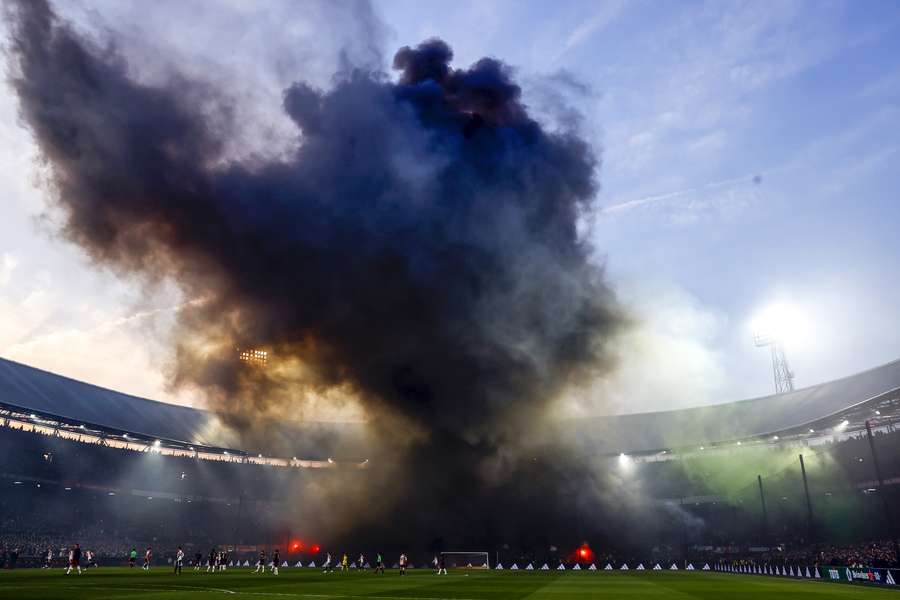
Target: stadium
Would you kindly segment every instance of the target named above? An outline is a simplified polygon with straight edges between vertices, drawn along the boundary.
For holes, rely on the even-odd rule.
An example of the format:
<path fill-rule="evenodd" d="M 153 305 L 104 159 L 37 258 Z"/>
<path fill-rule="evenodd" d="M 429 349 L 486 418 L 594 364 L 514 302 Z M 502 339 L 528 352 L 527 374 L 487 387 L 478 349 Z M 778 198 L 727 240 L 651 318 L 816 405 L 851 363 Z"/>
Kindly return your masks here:
<path fill-rule="evenodd" d="M 642 547 L 607 539 L 590 540 L 566 548 L 489 547 L 450 559 L 495 569 L 609 570 L 666 568 L 726 569 L 773 577 L 772 568 L 814 579 L 836 571 L 846 583 L 848 565 L 858 567 L 850 577 L 884 577 L 895 562 L 889 532 L 898 517 L 900 470 L 900 365 L 897 361 L 842 379 L 778 395 L 692 409 L 608 417 L 569 423 L 578 445 L 623 474 L 622 485 L 640 490 L 641 503 L 651 503 L 654 511 L 672 516 L 644 530 L 635 522 L 632 539 L 654 540 Z M 55 565 L 62 566 L 74 536 L 97 553 L 101 566 L 121 566 L 131 548 L 156 548 L 155 565 L 170 566 L 180 545 L 190 557 L 209 548 L 228 548 L 232 568 L 251 567 L 260 551 L 281 548 L 285 573 L 321 564 L 330 545 L 307 538 L 301 524 L 310 522 L 310 508 L 287 500 L 308 480 L 330 477 L 335 470 L 351 470 L 366 477 L 366 463 L 333 459 L 326 455 L 341 444 L 334 438 L 355 434 L 323 426 L 293 436 L 301 440 L 316 439 L 316 447 L 297 448 L 298 456 L 263 456 L 252 449 L 219 447 L 203 436 L 218 415 L 118 393 L 3 359 L 0 365 L 3 457 L 3 545 L 8 567 L 41 566 L 50 547 Z M 410 552 L 412 566 L 428 569 L 436 551 Z M 356 547 L 331 553 L 366 554 L 374 550 Z M 403 548 L 383 548 L 389 557 Z"/>
<path fill-rule="evenodd" d="M 897 222 L 898 11 L 892 3 L 643 3 L 609 1 L 424 3 L 381 0 L 121 3 L 110 0 L 6 0 L 0 8 L 0 194 L 5 198 L 0 221 L 0 599 L 114 599 L 130 597 L 190 600 L 225 597 L 419 599 L 886 597 L 900 589 L 900 331 Z"/>

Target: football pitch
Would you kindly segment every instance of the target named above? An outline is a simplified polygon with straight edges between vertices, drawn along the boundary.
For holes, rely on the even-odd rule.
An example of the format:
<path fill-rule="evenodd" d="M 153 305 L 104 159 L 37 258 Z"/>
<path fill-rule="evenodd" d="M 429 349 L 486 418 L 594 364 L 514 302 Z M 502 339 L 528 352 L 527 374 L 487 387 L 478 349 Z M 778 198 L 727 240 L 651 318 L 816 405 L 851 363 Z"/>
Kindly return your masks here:
<path fill-rule="evenodd" d="M 892 598 L 900 600 L 898 591 L 858 585 L 713 573 L 664 572 L 633 573 L 451 571 L 448 576 L 436 576 L 430 571 L 419 570 L 402 577 L 395 571 L 381 576 L 370 573 L 324 574 L 316 569 L 284 569 L 279 576 L 251 574 L 247 568 L 220 574 L 199 574 L 187 569 L 181 576 L 175 576 L 166 569 L 158 568 L 148 573 L 139 569 L 107 568 L 92 571 L 81 576 L 65 576 L 60 568 L 49 571 L 34 569 L 0 573 L 0 599 L 78 600 L 129 599 L 190 600 L 251 598 L 261 600 L 368 598 L 372 600 L 474 600 L 542 598 L 558 600 L 592 598 L 741 600 L 745 599 Z"/>

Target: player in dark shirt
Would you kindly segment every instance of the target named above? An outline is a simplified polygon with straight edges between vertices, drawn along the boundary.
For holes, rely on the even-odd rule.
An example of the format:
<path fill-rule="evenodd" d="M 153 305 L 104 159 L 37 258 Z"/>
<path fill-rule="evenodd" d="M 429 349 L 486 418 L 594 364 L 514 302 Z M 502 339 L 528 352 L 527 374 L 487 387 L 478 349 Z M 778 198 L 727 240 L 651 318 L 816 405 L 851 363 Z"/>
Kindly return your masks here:
<path fill-rule="evenodd" d="M 181 546 L 178 546 L 174 561 L 174 574 L 180 575 L 182 572 L 183 565 L 185 554 Z"/>

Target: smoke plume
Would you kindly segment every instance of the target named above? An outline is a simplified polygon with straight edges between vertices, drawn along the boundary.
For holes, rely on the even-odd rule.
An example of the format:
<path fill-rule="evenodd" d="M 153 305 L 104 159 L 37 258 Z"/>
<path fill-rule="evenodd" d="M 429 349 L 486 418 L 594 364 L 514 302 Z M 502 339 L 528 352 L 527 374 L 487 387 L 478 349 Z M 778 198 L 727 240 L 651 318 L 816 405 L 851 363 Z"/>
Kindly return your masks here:
<path fill-rule="evenodd" d="M 368 484 L 347 488 L 386 509 L 410 505 L 409 531 L 435 539 L 468 541 L 514 535 L 521 523 L 543 523 L 539 536 L 582 533 L 586 526 L 566 516 L 593 510 L 579 494 L 595 485 L 593 470 L 553 444 L 550 457 L 535 455 L 543 443 L 546 408 L 567 389 L 608 370 L 614 362 L 609 342 L 624 322 L 614 297 L 576 229 L 580 217 L 593 211 L 598 158 L 575 131 L 550 131 L 530 117 L 508 65 L 487 57 L 466 68 L 453 68 L 451 47 L 437 38 L 397 51 L 392 64 L 395 74 L 348 68 L 325 90 L 298 81 L 284 91 L 282 109 L 296 127 L 296 146 L 288 158 L 232 158 L 225 150 L 237 123 L 228 90 L 172 73 L 166 84 L 138 83 L 113 45 L 85 38 L 56 16 L 46 2 L 28 1 L 10 7 L 11 84 L 19 97 L 21 114 L 47 162 L 53 205 L 62 217 L 61 232 L 100 265 L 149 285 L 174 280 L 188 299 L 177 317 L 171 384 L 196 388 L 240 431 L 255 432 L 266 419 L 310 419 L 323 406 L 346 406 L 363 414 L 375 444 Z M 263 349 L 269 353 L 265 367 L 238 362 L 238 350 Z M 486 516 L 496 502 L 506 503 L 509 517 Z"/>

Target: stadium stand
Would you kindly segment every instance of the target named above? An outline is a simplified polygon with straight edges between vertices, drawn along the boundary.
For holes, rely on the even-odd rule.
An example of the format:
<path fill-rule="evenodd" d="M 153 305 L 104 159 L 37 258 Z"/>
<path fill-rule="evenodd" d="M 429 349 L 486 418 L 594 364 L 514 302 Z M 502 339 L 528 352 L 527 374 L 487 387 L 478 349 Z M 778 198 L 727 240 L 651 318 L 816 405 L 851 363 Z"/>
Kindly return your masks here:
<path fill-rule="evenodd" d="M 607 540 L 597 562 L 703 560 L 818 561 L 856 561 L 873 565 L 897 561 L 885 539 L 889 535 L 881 499 L 886 497 L 900 523 L 900 442 L 898 388 L 900 363 L 896 362 L 844 379 L 784 395 L 696 409 L 596 419 L 580 426 L 580 444 L 612 473 L 624 466 L 620 456 L 630 452 L 619 486 L 639 488 L 647 504 L 638 509 L 657 518 L 635 520 L 635 539 L 656 539 L 653 547 L 636 547 L 625 540 Z M 0 554 L 5 565 L 36 563 L 47 548 L 62 548 L 77 539 L 100 554 L 101 561 L 119 565 L 129 547 L 171 548 L 190 539 L 189 553 L 228 546 L 252 556 L 257 547 L 286 543 L 299 508 L 287 500 L 300 488 L 331 476 L 331 468 L 302 468 L 327 465 L 320 443 L 354 430 L 315 431 L 315 445 L 302 440 L 300 446 L 321 454 L 296 460 L 266 459 L 241 448 L 223 448 L 217 439 L 200 436 L 218 416 L 206 411 L 168 405 L 107 390 L 0 358 Z M 566 555 L 510 544 L 503 562 L 560 564 Z M 809 521 L 797 456 L 806 455 L 813 519 Z M 884 486 L 878 484 L 864 425 L 871 424 Z M 757 474 L 762 474 L 768 513 L 762 517 Z M 611 427 L 621 430 L 614 437 L 604 437 Z"/>

